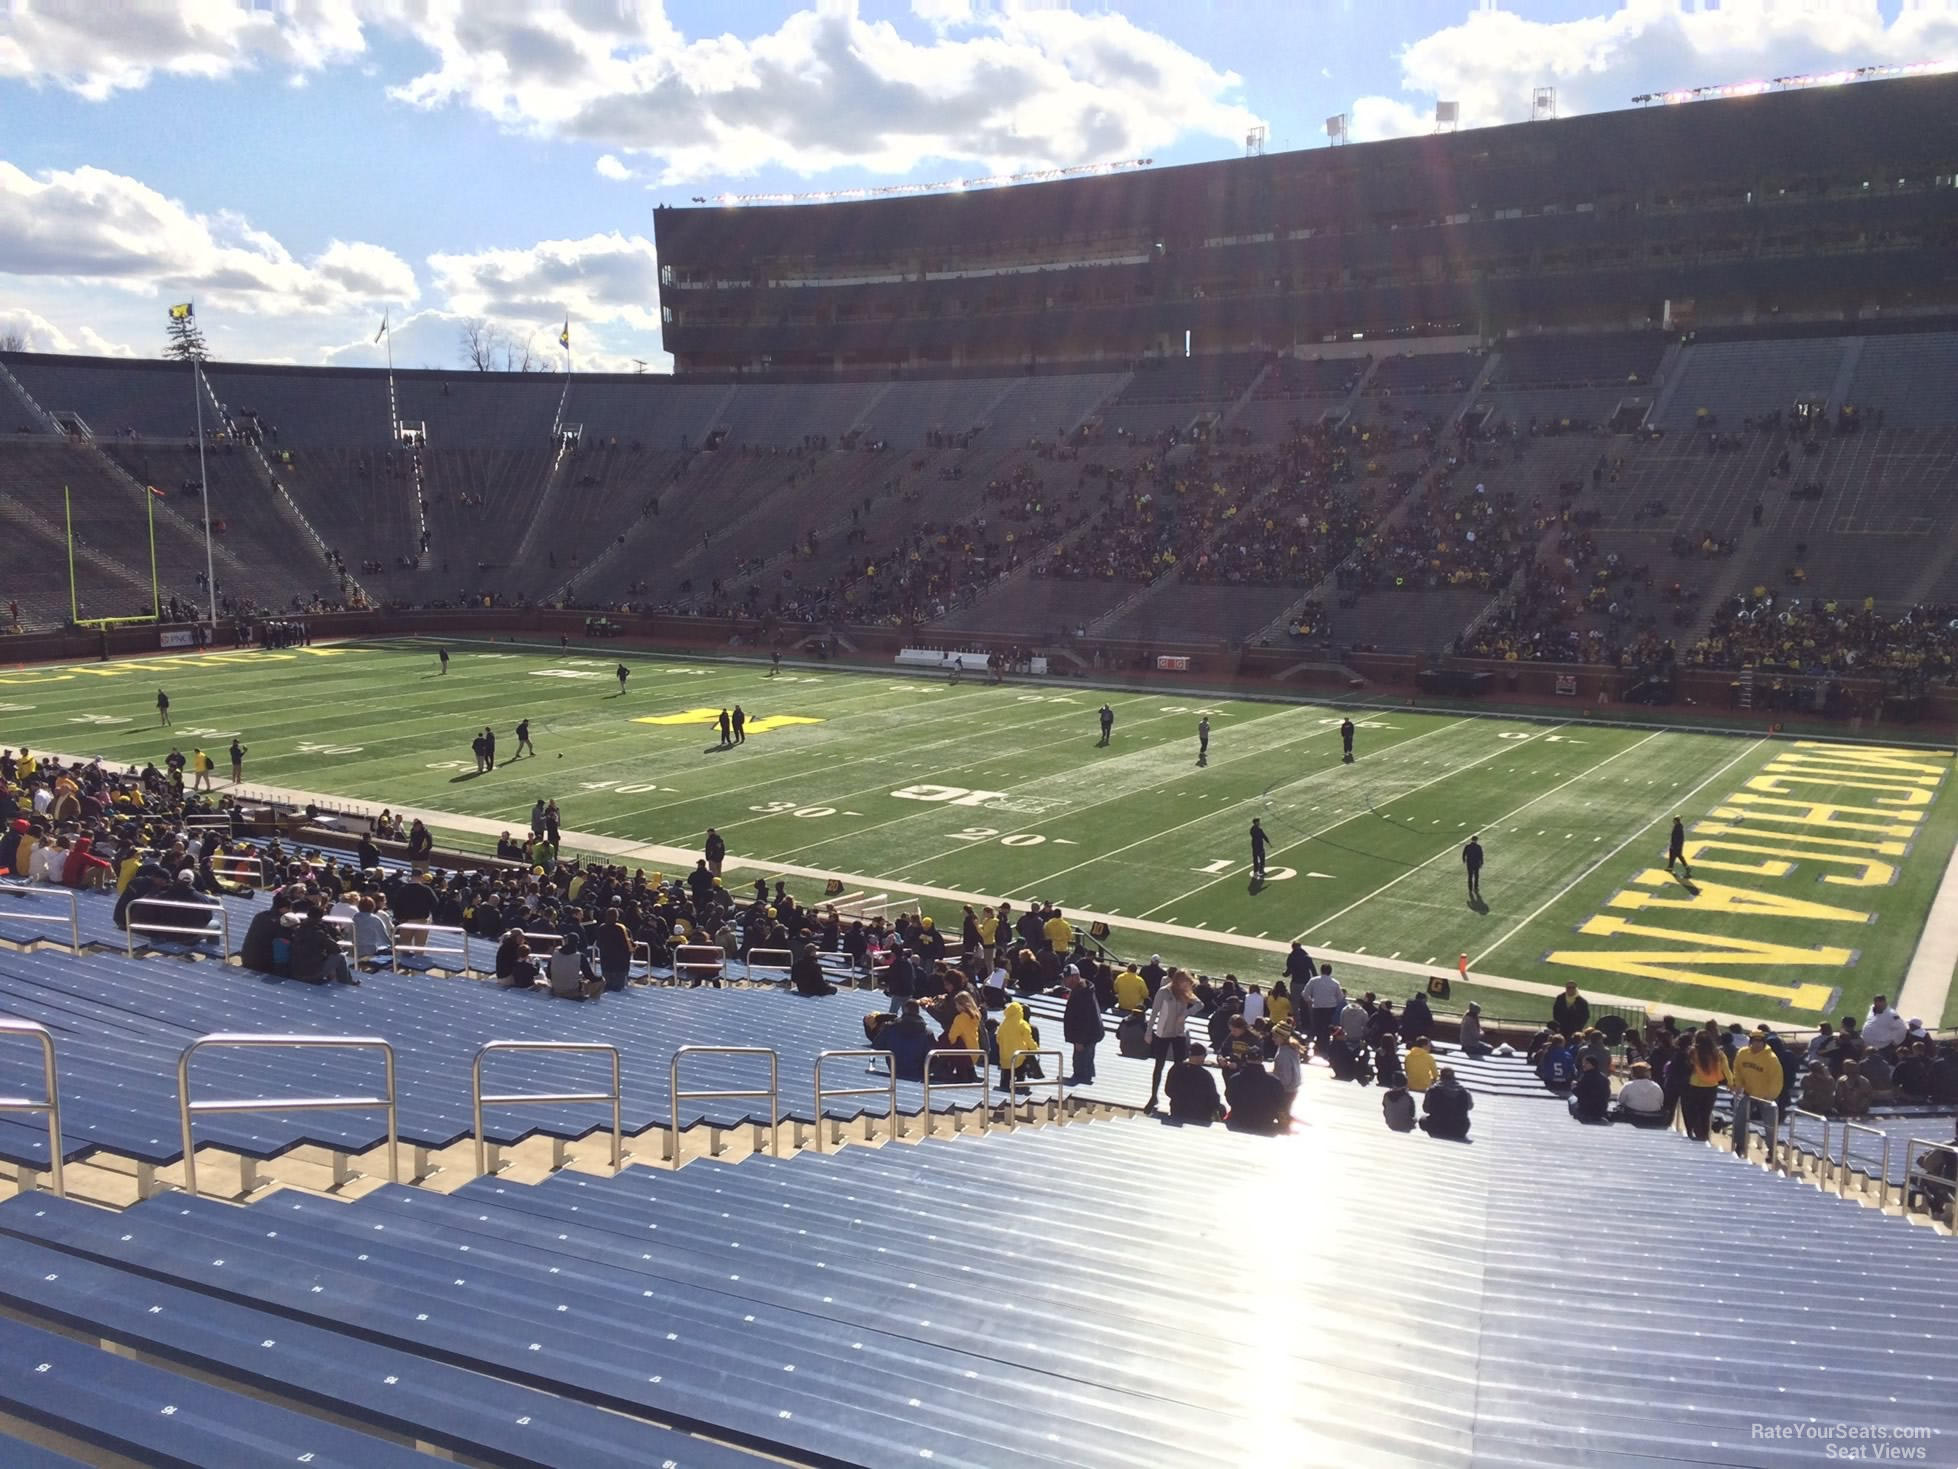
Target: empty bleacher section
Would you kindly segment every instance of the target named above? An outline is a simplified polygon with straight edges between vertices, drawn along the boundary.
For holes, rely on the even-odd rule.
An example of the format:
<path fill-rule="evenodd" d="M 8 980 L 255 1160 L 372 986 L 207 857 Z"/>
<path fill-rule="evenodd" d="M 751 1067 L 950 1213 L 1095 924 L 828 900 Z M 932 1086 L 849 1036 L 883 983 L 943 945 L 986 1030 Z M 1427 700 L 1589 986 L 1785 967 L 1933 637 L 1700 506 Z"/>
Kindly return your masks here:
<path fill-rule="evenodd" d="M 1498 357 L 1488 381 L 1489 389 L 1516 388 L 1522 389 L 1649 385 L 1659 366 L 1669 339 L 1662 333 L 1510 337 L 1497 344 Z"/>
<path fill-rule="evenodd" d="M 1869 415 L 1881 408 L 1887 424 L 1902 427 L 1958 426 L 1958 332 L 1872 335 L 1864 339 L 1845 403 Z"/>
<path fill-rule="evenodd" d="M 1149 358 L 1137 364 L 1134 376 L 1119 396 L 1122 404 L 1220 403 L 1235 400 L 1249 388 L 1264 364 L 1263 355 L 1254 353 Z"/>
<path fill-rule="evenodd" d="M 1301 357 L 1287 354 L 1276 357 L 1256 385 L 1253 400 L 1335 398 L 1344 398 L 1357 387 L 1372 361 L 1371 355 L 1336 357 Z"/>
<path fill-rule="evenodd" d="M 200 529 L 194 536 L 188 519 L 170 513 L 162 503 L 146 507 L 143 490 L 89 447 L 44 436 L 22 437 L 0 446 L 0 494 L 8 497 L 14 522 L 33 521 L 38 545 L 61 547 L 59 608 L 66 617 L 65 523 L 71 505 L 77 546 L 76 575 L 85 617 L 145 616 L 151 609 L 150 511 L 154 508 L 157 578 L 164 599 L 176 594 L 195 606 L 204 604 L 201 584 L 205 561 Z M 46 597 L 48 567 L 42 565 L 28 572 L 37 596 Z M 228 563 L 218 565 L 220 593 L 236 592 Z M 285 584 L 273 568 L 253 584 L 279 588 Z M 25 546 L 16 545 L 10 564 Z"/>
<path fill-rule="evenodd" d="M 1847 346 L 1835 337 L 1776 340 L 1702 342 L 1693 344 L 1681 355 L 1678 380 L 1667 388 L 1668 401 L 1658 420 L 1668 432 L 1690 431 L 1709 417 L 1724 429 L 1739 429 L 1744 419 L 1777 412 L 1788 413 L 1797 401 L 1826 401 L 1832 399 Z"/>
<path fill-rule="evenodd" d="M 1472 351 L 1385 355 L 1374 368 L 1365 385 L 1366 396 L 1462 394 L 1473 384 L 1484 365 L 1483 354 Z"/>
<path fill-rule="evenodd" d="M 329 604 L 345 600 L 338 574 L 292 515 L 250 446 L 229 439 L 207 445 L 202 463 L 209 494 L 212 531 L 238 563 L 229 575 L 219 574 L 220 592 L 248 596 L 259 606 L 274 610 L 311 603 L 317 598 Z M 159 490 L 201 529 L 203 506 L 198 490 L 200 461 L 196 442 L 124 438 L 97 441 L 113 460 L 141 484 Z"/>

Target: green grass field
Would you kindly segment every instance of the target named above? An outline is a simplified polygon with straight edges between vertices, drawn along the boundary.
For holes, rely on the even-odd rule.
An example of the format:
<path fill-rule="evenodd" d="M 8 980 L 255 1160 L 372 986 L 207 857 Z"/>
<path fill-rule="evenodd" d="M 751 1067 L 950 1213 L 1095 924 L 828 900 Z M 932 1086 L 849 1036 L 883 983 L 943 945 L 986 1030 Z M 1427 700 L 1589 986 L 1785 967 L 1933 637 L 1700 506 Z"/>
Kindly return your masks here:
<path fill-rule="evenodd" d="M 730 879 L 782 871 L 812 897 L 816 873 L 955 921 L 962 896 L 1048 899 L 1112 923 L 1115 948 L 1254 977 L 1275 973 L 1286 941 L 1298 936 L 1386 994 L 1401 995 L 1466 952 L 1491 1013 L 1534 1017 L 1547 1006 L 1533 988 L 1575 978 L 1588 990 L 1683 1012 L 1757 1015 L 1800 1024 L 1898 990 L 1958 831 L 1958 803 L 1944 793 L 1951 755 L 1575 722 L 1566 725 L 1373 708 L 1360 712 L 1356 762 L 1341 763 L 1337 708 L 1056 687 L 948 685 L 941 679 L 755 666 L 622 655 L 633 676 L 619 697 L 612 655 L 456 643 L 446 677 L 429 648 L 382 644 L 13 670 L 0 676 L 0 709 L 13 744 L 134 764 L 201 743 L 218 758 L 235 731 L 249 748 L 245 784 L 352 797 L 428 813 L 457 843 L 486 848 L 501 825 L 520 831 L 537 796 L 560 802 L 569 848 L 669 871 L 717 825 L 739 863 Z M 1664 875 L 1667 825 L 1677 810 L 1699 843 L 1692 889 Z M 1472 831 L 1488 850 L 1482 907 L 1467 903 L 1458 849 Z M 745 746 L 719 751 L 710 715 L 737 702 L 756 720 Z M 1249 883 L 1247 827 L 1257 815 L 1272 835 L 1270 881 Z M 499 732 L 499 769 L 477 777 L 468 741 L 486 723 Z M 514 761 L 514 723 L 529 716 L 539 756 Z M 1112 745 L 1099 748 L 1096 711 L 1105 696 L 1118 715 Z M 1195 728 L 1201 710 L 1213 721 L 1209 765 L 1197 768 Z M 175 729 L 156 728 L 157 687 L 170 691 Z"/>

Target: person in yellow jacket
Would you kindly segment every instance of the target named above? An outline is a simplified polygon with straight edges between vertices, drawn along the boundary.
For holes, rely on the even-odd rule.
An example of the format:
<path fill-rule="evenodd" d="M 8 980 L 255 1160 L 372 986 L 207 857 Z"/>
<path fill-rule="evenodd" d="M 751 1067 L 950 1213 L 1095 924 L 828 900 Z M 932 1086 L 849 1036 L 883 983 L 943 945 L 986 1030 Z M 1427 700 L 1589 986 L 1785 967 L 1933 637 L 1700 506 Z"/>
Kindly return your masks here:
<path fill-rule="evenodd" d="M 192 769 L 194 773 L 193 790 L 212 790 L 212 773 L 216 765 L 211 756 L 200 748 L 194 748 L 192 758 Z"/>
<path fill-rule="evenodd" d="M 1147 983 L 1131 962 L 1127 963 L 1115 977 L 1112 985 L 1117 1007 L 1125 1013 L 1141 1014 L 1147 1009 L 1150 998 Z"/>
<path fill-rule="evenodd" d="M 1283 981 L 1274 983 L 1266 1000 L 1267 1015 L 1274 1028 L 1283 1025 L 1290 1026 L 1292 1003 Z"/>
<path fill-rule="evenodd" d="M 1064 955 L 1073 947 L 1073 926 L 1063 917 L 1059 906 L 1048 909 L 1048 916 L 1043 926 L 1043 933 L 1055 953 Z"/>
<path fill-rule="evenodd" d="M 1016 1001 L 1008 1004 L 997 1027 L 996 1040 L 999 1067 L 1002 1074 L 1002 1086 L 1010 1096 L 1019 1084 L 1018 1072 L 1027 1054 L 1033 1051 L 1037 1043 L 1022 1004 Z"/>
<path fill-rule="evenodd" d="M 1779 1058 L 1767 1045 L 1769 1033 L 1765 1026 L 1754 1029 L 1747 1046 L 1737 1053 L 1731 1065 L 1731 1085 L 1734 1095 L 1733 1143 L 1735 1153 L 1745 1158 L 1749 1148 L 1751 1115 L 1758 1109 L 1752 1104 L 1777 1105 L 1784 1085 L 1784 1072 Z"/>
<path fill-rule="evenodd" d="M 1411 1093 L 1426 1093 L 1437 1079 L 1437 1068 L 1426 1037 L 1416 1037 L 1410 1041 L 1404 1060 L 1406 1087 Z"/>

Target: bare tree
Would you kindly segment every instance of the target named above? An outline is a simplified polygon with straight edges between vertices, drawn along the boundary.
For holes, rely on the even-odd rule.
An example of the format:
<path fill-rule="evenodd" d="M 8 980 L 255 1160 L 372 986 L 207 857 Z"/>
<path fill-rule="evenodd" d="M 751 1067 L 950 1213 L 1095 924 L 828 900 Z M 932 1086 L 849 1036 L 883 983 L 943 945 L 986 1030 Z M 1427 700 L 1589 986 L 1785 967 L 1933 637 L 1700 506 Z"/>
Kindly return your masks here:
<path fill-rule="evenodd" d="M 480 372 L 489 372 L 497 369 L 497 357 L 502 338 L 500 329 L 483 317 L 464 317 L 459 323 L 458 348 L 465 364 Z"/>
<path fill-rule="evenodd" d="M 534 347 L 535 335 L 534 330 L 520 344 L 511 336 L 505 336 L 504 365 L 507 371 L 525 373 L 542 370 L 543 360 Z"/>
<path fill-rule="evenodd" d="M 16 328 L 11 328 L 0 333 L 0 351 L 11 352 L 24 352 L 28 350 L 28 343 L 24 332 Z"/>

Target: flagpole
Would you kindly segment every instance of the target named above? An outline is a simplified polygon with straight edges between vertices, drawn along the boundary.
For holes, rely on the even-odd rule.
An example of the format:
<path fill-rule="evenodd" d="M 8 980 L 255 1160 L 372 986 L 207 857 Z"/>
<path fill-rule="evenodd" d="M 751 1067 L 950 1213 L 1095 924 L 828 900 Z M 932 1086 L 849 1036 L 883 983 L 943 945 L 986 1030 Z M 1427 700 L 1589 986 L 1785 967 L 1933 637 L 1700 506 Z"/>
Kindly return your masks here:
<path fill-rule="evenodd" d="M 71 492 L 68 486 L 64 484 L 64 502 L 66 525 L 67 555 L 71 594 L 71 623 L 79 625 L 79 612 L 74 561 L 74 547 L 72 523 L 72 503 Z"/>
<path fill-rule="evenodd" d="M 152 584 L 153 618 L 161 624 L 160 594 L 157 567 L 156 545 L 154 525 L 154 506 L 155 496 L 149 492 L 149 487 L 145 485 L 145 496 Z"/>
<path fill-rule="evenodd" d="M 193 389 L 196 417 L 205 542 L 207 558 L 207 587 L 209 614 L 213 639 L 216 633 L 217 613 L 215 598 L 214 554 L 212 544 L 206 451 L 202 426 L 201 406 L 202 390 L 201 363 L 193 355 L 190 360 L 193 371 Z"/>

